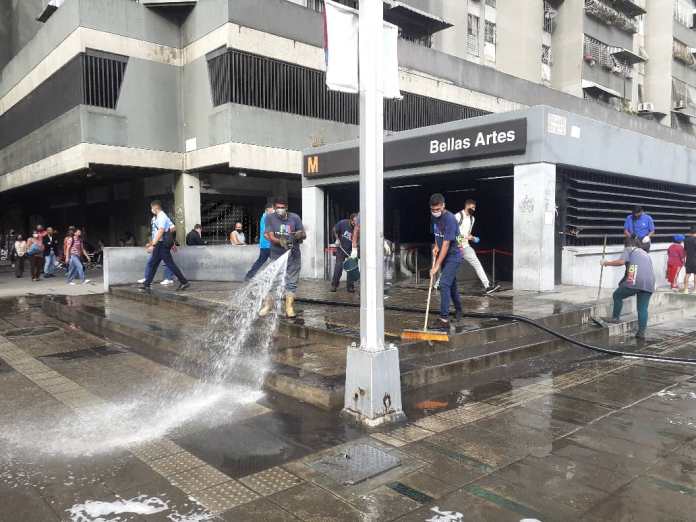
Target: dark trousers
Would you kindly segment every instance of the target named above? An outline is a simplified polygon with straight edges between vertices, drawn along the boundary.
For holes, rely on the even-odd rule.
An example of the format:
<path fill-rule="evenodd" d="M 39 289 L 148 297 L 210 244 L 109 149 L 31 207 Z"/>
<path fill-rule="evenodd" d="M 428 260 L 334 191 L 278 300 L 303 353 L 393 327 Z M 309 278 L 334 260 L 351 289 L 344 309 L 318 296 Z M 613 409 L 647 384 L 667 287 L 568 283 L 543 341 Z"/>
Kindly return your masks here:
<path fill-rule="evenodd" d="M 623 287 L 619 287 L 613 294 L 613 299 L 614 303 L 613 310 L 613 317 L 618 318 L 620 317 L 623 305 L 623 300 L 635 295 L 637 300 L 637 307 L 639 330 L 643 331 L 646 329 L 648 320 L 648 308 L 652 293 L 644 291 Z"/>
<path fill-rule="evenodd" d="M 165 245 L 160 241 L 155 247 L 152 254 L 151 268 L 144 284 L 147 287 L 151 286 L 152 282 L 161 262 L 164 262 L 165 266 L 170 269 L 172 273 L 176 276 L 180 283 L 184 284 L 188 282 L 184 275 L 175 263 L 172 257 L 170 247 Z"/>
<path fill-rule="evenodd" d="M 39 279 L 41 274 L 43 270 L 44 263 L 44 259 L 42 255 L 34 255 L 30 257 L 31 275 L 32 279 Z"/>
<path fill-rule="evenodd" d="M 245 280 L 251 280 L 270 257 L 270 248 L 261 248 L 259 252 L 259 256 L 245 276 Z"/>
<path fill-rule="evenodd" d="M 441 303 L 440 304 L 440 317 L 448 320 L 449 314 L 450 298 L 452 300 L 456 311 L 461 311 L 462 307 L 456 280 L 458 270 L 462 262 L 462 259 L 446 259 L 441 267 L 440 284 Z"/>
<path fill-rule="evenodd" d="M 349 256 L 350 252 L 346 253 L 340 247 L 336 251 L 335 262 L 335 266 L 333 275 L 332 280 L 332 286 L 336 288 L 340 285 L 340 281 L 343 271 L 343 264 Z M 349 280 L 347 282 L 347 288 L 354 288 L 354 282 Z"/>
<path fill-rule="evenodd" d="M 23 276 L 25 259 L 25 256 L 16 256 L 15 259 L 15 275 L 19 278 Z"/>

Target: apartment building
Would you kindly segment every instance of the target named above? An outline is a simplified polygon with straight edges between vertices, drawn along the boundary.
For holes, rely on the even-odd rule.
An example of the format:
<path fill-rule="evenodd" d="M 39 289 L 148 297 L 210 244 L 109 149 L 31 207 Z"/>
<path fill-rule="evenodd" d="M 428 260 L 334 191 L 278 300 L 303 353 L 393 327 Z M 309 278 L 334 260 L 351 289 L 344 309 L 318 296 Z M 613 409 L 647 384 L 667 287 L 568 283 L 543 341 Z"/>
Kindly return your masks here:
<path fill-rule="evenodd" d="M 353 140 L 358 136 L 358 96 L 325 90 L 322 0 L 14 0 L 0 3 L 0 169 L 0 231 L 49 223 L 62 228 L 74 223 L 87 226 L 89 237 L 114 245 L 128 232 L 142 241 L 148 230 L 147 200 L 161 198 L 182 230 L 202 222 L 205 238 L 212 243 L 223 242 L 235 221 L 243 221 L 249 238 L 258 235 L 258 216 L 268 196 L 285 195 L 294 209 L 306 212 L 320 201 L 304 190 L 303 161 L 305 151 Z M 683 199 L 661 218 L 674 222 L 662 234 L 692 219 L 687 207 L 696 201 L 696 184 L 687 166 L 696 142 L 687 120 L 692 97 L 671 94 L 678 80 L 692 86 L 690 66 L 675 58 L 676 40 L 692 47 L 687 4 L 671 0 L 384 0 L 384 18 L 400 27 L 399 56 L 403 101 L 385 101 L 384 129 L 389 136 L 430 126 L 496 116 L 542 105 L 558 109 L 544 125 L 548 133 L 563 134 L 589 147 L 586 134 L 577 135 L 565 113 L 601 122 L 605 129 L 633 133 L 620 152 L 611 148 L 610 139 L 582 153 L 597 161 L 572 179 L 607 175 L 620 193 L 628 184 L 642 188 L 631 197 L 602 203 L 605 213 L 593 218 L 572 187 L 564 174 L 558 174 L 559 193 L 557 225 L 566 245 L 592 246 L 599 243 L 604 232 L 613 232 L 631 202 Z M 314 211 L 324 213 L 322 242 L 328 242 L 333 221 L 356 206 L 354 187 L 337 183 Z M 662 157 L 634 150 L 646 140 L 680 148 L 672 170 L 652 178 L 646 174 L 646 166 L 661 165 Z M 512 206 L 514 188 L 507 173 L 493 190 L 479 185 L 477 197 Z M 393 207 L 390 236 L 408 223 Z M 627 161 L 622 169 L 616 154 L 641 155 L 640 165 Z M 468 178 L 444 179 L 443 183 L 465 185 Z M 499 246 L 513 248 L 511 231 Z M 479 172 L 476 179 L 497 177 Z M 355 8 L 357 0 L 340 0 Z M 473 187 L 461 186 L 462 196 Z"/>

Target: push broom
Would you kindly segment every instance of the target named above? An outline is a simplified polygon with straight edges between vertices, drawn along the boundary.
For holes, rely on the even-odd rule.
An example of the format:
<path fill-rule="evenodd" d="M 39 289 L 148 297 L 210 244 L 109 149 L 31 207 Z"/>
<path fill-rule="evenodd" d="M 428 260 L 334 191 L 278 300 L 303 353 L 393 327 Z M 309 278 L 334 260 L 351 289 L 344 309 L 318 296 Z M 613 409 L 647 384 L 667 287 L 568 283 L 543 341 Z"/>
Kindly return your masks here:
<path fill-rule="evenodd" d="M 605 233 L 604 237 L 603 248 L 602 254 L 600 275 L 599 282 L 599 286 L 595 305 L 594 310 L 596 312 L 599 306 L 601 294 L 603 279 L 604 263 L 606 255 L 607 241 L 607 236 Z M 600 318 L 593 315 L 591 315 L 590 318 L 597 326 L 602 327 L 608 327 L 606 322 Z"/>
<path fill-rule="evenodd" d="M 424 326 L 422 330 L 402 330 L 401 339 L 405 341 L 424 341 L 447 342 L 449 341 L 449 333 L 442 331 L 433 331 L 427 329 L 433 285 L 433 277 L 431 272 L 428 294 L 425 316 Z M 434 267 L 435 263 L 435 259 L 434 257 L 432 266 Z"/>

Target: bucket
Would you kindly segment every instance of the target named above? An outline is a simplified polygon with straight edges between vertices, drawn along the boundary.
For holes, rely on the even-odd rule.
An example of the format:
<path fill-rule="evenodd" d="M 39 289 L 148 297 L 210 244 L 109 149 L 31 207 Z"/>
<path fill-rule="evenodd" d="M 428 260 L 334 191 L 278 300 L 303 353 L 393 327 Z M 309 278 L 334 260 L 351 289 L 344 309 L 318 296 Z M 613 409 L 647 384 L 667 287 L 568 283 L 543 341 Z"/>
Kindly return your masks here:
<path fill-rule="evenodd" d="M 346 272 L 347 276 L 349 282 L 353 282 L 359 280 L 360 276 L 359 267 L 359 260 L 356 258 L 352 258 L 348 257 L 343 263 L 343 268 Z"/>

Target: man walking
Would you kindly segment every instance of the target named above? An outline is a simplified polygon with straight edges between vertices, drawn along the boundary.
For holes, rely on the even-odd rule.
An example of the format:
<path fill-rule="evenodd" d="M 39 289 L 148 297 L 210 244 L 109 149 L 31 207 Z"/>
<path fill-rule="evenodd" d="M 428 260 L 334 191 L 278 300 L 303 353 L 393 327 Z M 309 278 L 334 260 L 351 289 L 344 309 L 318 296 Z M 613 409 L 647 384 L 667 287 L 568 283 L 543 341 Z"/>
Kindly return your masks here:
<path fill-rule="evenodd" d="M 626 218 L 624 226 L 624 234 L 628 239 L 635 235 L 641 242 L 641 247 L 648 253 L 651 245 L 651 239 L 655 232 L 654 222 L 651 216 L 645 212 L 642 206 L 636 205 L 633 210 Z"/>
<path fill-rule="evenodd" d="M 295 318 L 294 302 L 298 284 L 301 265 L 301 259 L 300 244 L 306 237 L 302 221 L 297 214 L 288 212 L 286 199 L 278 197 L 274 202 L 274 213 L 267 216 L 266 221 L 265 237 L 271 243 L 270 252 L 271 261 L 275 261 L 288 251 L 290 252 L 287 264 L 285 287 L 285 313 L 288 318 Z M 266 316 L 272 309 L 274 304 L 272 296 L 268 296 L 264 305 L 259 313 L 261 317 Z"/>
<path fill-rule="evenodd" d="M 46 230 L 46 234 L 43 239 L 44 251 L 44 265 L 43 267 L 44 277 L 49 278 L 55 277 L 55 271 L 59 245 L 58 239 L 54 235 L 54 231 L 52 227 L 48 227 Z"/>
<path fill-rule="evenodd" d="M 336 239 L 335 266 L 330 290 L 335 293 L 338 288 L 343 270 L 343 264 L 345 260 L 351 256 L 353 249 L 353 233 L 356 226 L 357 218 L 357 214 L 354 213 L 347 219 L 340 220 L 335 226 L 333 230 Z M 347 284 L 347 291 L 350 293 L 355 293 L 354 282 L 348 277 Z"/>
<path fill-rule="evenodd" d="M 696 225 L 691 225 L 690 230 L 684 242 L 684 247 L 686 255 L 685 265 L 685 273 L 683 293 L 688 294 L 689 292 L 689 281 L 692 275 L 696 276 Z"/>
<path fill-rule="evenodd" d="M 270 256 L 271 243 L 265 236 L 267 217 L 274 213 L 273 203 L 267 202 L 265 210 L 260 219 L 259 224 L 259 256 L 245 276 L 245 282 L 250 281 L 269 258 Z"/>
<path fill-rule="evenodd" d="M 472 199 L 468 199 L 465 203 L 465 207 L 455 215 L 459 228 L 459 234 L 457 240 L 458 245 L 462 252 L 463 259 L 471 265 L 483 286 L 485 294 L 491 294 L 499 289 L 501 285 L 492 285 L 489 280 L 470 242 L 479 243 L 479 238 L 472 235 L 475 219 L 474 215 L 476 211 L 476 201 Z"/>
<path fill-rule="evenodd" d="M 182 291 L 189 288 L 190 284 L 174 261 L 171 254 L 171 249 L 174 244 L 173 231 L 175 227 L 173 223 L 162 209 L 162 203 L 158 200 L 154 200 L 151 204 L 151 211 L 154 216 L 152 244 L 153 249 L 151 262 L 152 264 L 148 274 L 141 288 L 142 291 L 149 292 L 151 289 L 151 285 L 160 263 L 163 262 L 179 280 L 179 285 L 177 290 Z"/>
<path fill-rule="evenodd" d="M 430 196 L 431 229 L 434 236 L 433 255 L 434 262 L 430 272 L 431 282 L 440 272 L 440 314 L 437 329 L 448 330 L 450 326 L 449 317 L 450 299 L 454 302 L 457 320 L 461 320 L 462 306 L 457 286 L 457 272 L 462 262 L 462 254 L 456 243 L 458 234 L 458 224 L 453 214 L 445 209 L 445 200 L 442 194 L 437 193 Z"/>
<path fill-rule="evenodd" d="M 205 242 L 202 239 L 202 227 L 200 224 L 196 224 L 192 230 L 187 234 L 186 239 L 186 246 L 204 246 Z"/>

